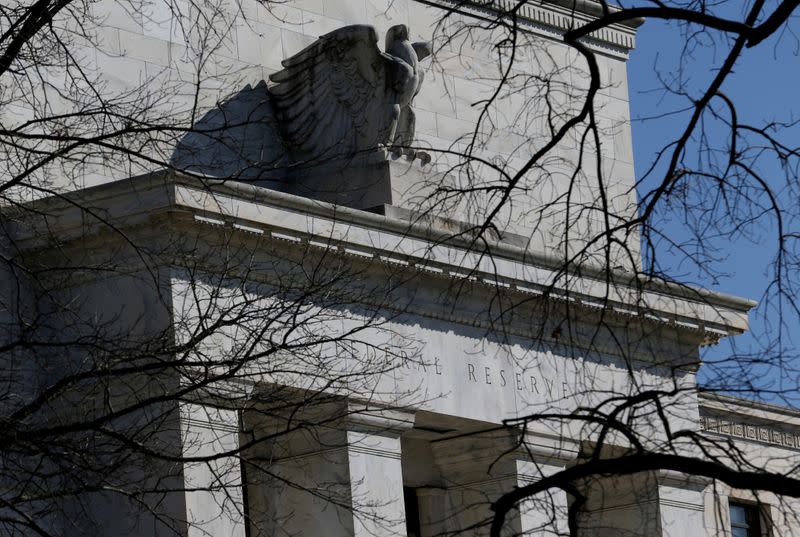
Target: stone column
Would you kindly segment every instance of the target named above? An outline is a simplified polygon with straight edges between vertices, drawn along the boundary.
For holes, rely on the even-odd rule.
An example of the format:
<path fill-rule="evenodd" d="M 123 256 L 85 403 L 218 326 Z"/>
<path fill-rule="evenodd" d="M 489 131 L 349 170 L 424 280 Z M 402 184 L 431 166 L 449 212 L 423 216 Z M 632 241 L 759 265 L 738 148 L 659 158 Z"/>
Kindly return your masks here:
<path fill-rule="evenodd" d="M 702 535 L 704 531 L 704 490 L 712 481 L 704 477 L 692 476 L 671 471 L 661 471 L 658 476 L 658 499 L 661 536 L 666 537 L 684 537 L 690 535 Z"/>
<path fill-rule="evenodd" d="M 595 537 L 650 536 L 661 537 L 661 525 L 658 498 L 658 477 L 653 473 L 647 472 L 631 475 L 603 477 L 599 476 L 588 478 L 577 484 L 586 500 L 580 514 L 578 536 Z"/>
<path fill-rule="evenodd" d="M 516 515 L 519 519 L 519 530 L 522 534 L 549 537 L 568 535 L 568 501 L 566 493 L 559 489 L 554 489 L 522 502 Z M 565 461 L 557 458 L 548 458 L 542 457 L 534 462 L 530 461 L 517 461 L 517 486 L 523 486 L 564 469 Z"/>
<path fill-rule="evenodd" d="M 402 475 L 400 433 L 413 426 L 413 415 L 394 411 L 380 415 L 368 414 L 352 414 L 347 421 L 347 435 L 351 498 L 357 515 L 363 512 L 363 516 L 354 516 L 354 535 L 358 537 L 405 536 L 405 511 L 403 499 L 403 479 Z"/>
<path fill-rule="evenodd" d="M 579 535 L 606 537 L 684 537 L 688 535 L 704 535 L 704 504 L 703 489 L 708 485 L 708 480 L 673 472 L 644 472 L 631 475 L 593 478 L 584 485 L 587 502 L 582 516 Z"/>
<path fill-rule="evenodd" d="M 420 507 L 423 537 L 433 536 L 445 532 L 465 532 L 470 535 L 487 536 L 492 518 L 491 504 L 504 493 L 562 469 L 567 461 L 575 458 L 576 451 L 573 446 L 565 446 L 567 440 L 531 435 L 522 444 L 514 431 L 496 431 L 491 433 L 470 435 L 454 440 L 438 442 L 433 448 L 445 485 L 442 489 L 432 489 L 420 494 Z M 554 536 L 567 534 L 567 496 L 561 491 L 552 491 L 526 501 L 507 515 L 505 527 L 507 535 L 521 535 Z"/>
<path fill-rule="evenodd" d="M 182 472 L 186 491 L 184 496 L 187 526 L 186 535 L 190 537 L 202 537 L 210 535 L 223 535 L 233 537 L 245 537 L 245 527 L 242 515 L 242 486 L 239 460 L 236 454 L 239 444 L 239 417 L 237 411 L 221 409 L 197 404 L 186 403 L 181 406 L 181 444 L 184 457 L 200 460 L 183 463 Z M 220 454 L 232 454 L 227 457 Z"/>
<path fill-rule="evenodd" d="M 405 517 L 401 463 L 400 433 L 413 426 L 413 415 L 403 412 L 373 408 L 346 402 L 339 402 L 292 414 L 290 418 L 265 417 L 257 408 L 247 414 L 246 427 L 258 445 L 249 451 L 245 467 L 249 524 L 251 537 L 310 535 L 323 535 L 331 537 L 405 537 Z"/>

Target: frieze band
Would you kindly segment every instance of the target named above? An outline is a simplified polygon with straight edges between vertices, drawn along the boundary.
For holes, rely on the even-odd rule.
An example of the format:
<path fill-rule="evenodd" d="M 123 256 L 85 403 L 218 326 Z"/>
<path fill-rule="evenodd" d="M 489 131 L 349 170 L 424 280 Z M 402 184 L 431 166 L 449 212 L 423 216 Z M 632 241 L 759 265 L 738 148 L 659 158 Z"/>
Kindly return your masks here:
<path fill-rule="evenodd" d="M 738 422 L 721 418 L 710 416 L 701 416 L 700 421 L 700 428 L 705 431 L 730 436 L 796 449 L 800 449 L 800 433 L 784 431 L 769 427 Z"/>

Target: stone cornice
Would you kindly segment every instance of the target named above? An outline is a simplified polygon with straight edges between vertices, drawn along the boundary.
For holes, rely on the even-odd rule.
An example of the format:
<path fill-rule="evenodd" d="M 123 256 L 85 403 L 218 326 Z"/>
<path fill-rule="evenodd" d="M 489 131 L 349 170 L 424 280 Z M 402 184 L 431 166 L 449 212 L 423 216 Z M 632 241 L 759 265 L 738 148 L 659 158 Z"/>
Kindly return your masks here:
<path fill-rule="evenodd" d="M 552 37 L 591 21 L 602 14 L 602 8 L 600 4 L 591 0 L 540 0 L 521 3 L 515 0 L 417 0 L 427 4 L 441 7 L 481 18 L 510 18 L 512 11 L 516 17 L 516 23 L 522 29 Z M 635 29 L 643 22 L 640 18 L 625 23 L 612 25 L 590 35 L 587 41 L 590 45 L 598 46 L 608 52 L 624 56 L 635 47 Z"/>
<path fill-rule="evenodd" d="M 800 409 L 757 401 L 745 398 L 709 392 L 700 392 L 699 399 L 701 408 L 711 412 L 722 414 L 736 415 L 765 422 L 772 422 L 790 425 L 800 430 Z"/>
<path fill-rule="evenodd" d="M 27 222 L 19 227 L 17 244 L 22 250 L 43 252 L 56 246 L 48 236 L 67 242 L 73 239 L 84 240 L 93 233 L 108 232 L 109 226 L 98 222 L 90 224 L 80 207 L 91 207 L 116 227 L 147 226 L 155 215 L 176 212 L 195 224 L 237 233 L 246 241 L 248 236 L 300 244 L 311 249 L 330 250 L 378 263 L 409 267 L 435 277 L 458 278 L 516 293 L 546 296 L 548 300 L 561 300 L 580 306 L 642 321 L 671 325 L 688 332 L 704 333 L 709 340 L 743 331 L 747 325 L 747 310 L 754 304 L 750 301 L 672 284 L 638 280 L 626 274 L 611 274 L 581 266 L 580 274 L 564 274 L 556 259 L 501 242 L 487 242 L 487 252 L 476 252 L 465 249 L 468 238 L 455 238 L 445 231 L 433 227 L 339 206 L 236 182 L 208 181 L 168 174 L 151 175 L 108 184 L 65 195 L 79 201 L 78 206 L 68 200 L 51 198 L 28 204 L 49 217 L 42 227 Z M 568 283 L 569 292 L 560 288 L 559 281 Z"/>

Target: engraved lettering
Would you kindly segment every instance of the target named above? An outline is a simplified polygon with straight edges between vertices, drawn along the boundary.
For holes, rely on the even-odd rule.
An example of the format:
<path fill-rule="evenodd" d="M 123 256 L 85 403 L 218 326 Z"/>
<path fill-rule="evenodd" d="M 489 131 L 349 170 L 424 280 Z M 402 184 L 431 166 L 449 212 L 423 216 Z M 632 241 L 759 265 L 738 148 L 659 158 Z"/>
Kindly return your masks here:
<path fill-rule="evenodd" d="M 475 375 L 475 368 L 473 364 L 469 363 L 467 364 L 468 368 L 468 379 L 474 382 L 477 382 Z"/>
<path fill-rule="evenodd" d="M 400 349 L 399 353 L 400 365 L 405 368 L 410 369 L 410 366 L 406 352 Z"/>
<path fill-rule="evenodd" d="M 523 390 L 522 380 L 521 373 L 517 373 L 515 374 L 516 380 L 516 384 L 517 390 Z"/>
<path fill-rule="evenodd" d="M 506 380 L 504 375 L 505 371 L 501 369 L 499 373 L 500 374 L 500 378 L 501 384 L 499 384 L 503 387 L 507 385 Z"/>
<path fill-rule="evenodd" d="M 562 382 L 562 387 L 563 397 L 565 397 L 566 398 L 569 392 L 569 387 L 567 383 L 566 382 Z"/>
<path fill-rule="evenodd" d="M 555 381 L 547 378 L 544 378 L 545 383 L 547 387 L 548 393 L 551 397 L 553 396 L 553 392 Z"/>
<path fill-rule="evenodd" d="M 485 367 L 485 380 L 486 384 L 491 385 L 492 383 L 490 379 L 490 371 L 491 371 L 489 367 Z"/>
<path fill-rule="evenodd" d="M 440 360 L 438 357 L 435 357 L 434 362 L 434 367 L 436 375 L 442 375 L 442 372 Z"/>
<path fill-rule="evenodd" d="M 538 389 L 536 378 L 534 376 L 530 376 L 531 390 L 531 391 L 535 391 L 538 395 L 540 393 Z"/>

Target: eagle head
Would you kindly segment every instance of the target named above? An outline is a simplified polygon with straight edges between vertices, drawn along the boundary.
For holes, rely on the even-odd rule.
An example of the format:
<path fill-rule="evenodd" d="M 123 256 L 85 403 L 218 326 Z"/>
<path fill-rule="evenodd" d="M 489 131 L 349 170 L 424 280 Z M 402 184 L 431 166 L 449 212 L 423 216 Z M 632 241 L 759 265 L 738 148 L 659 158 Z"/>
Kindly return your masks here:
<path fill-rule="evenodd" d="M 409 38 L 409 30 L 407 26 L 403 24 L 391 26 L 387 32 L 386 37 L 385 48 L 387 51 L 391 49 L 397 41 L 407 41 Z"/>

